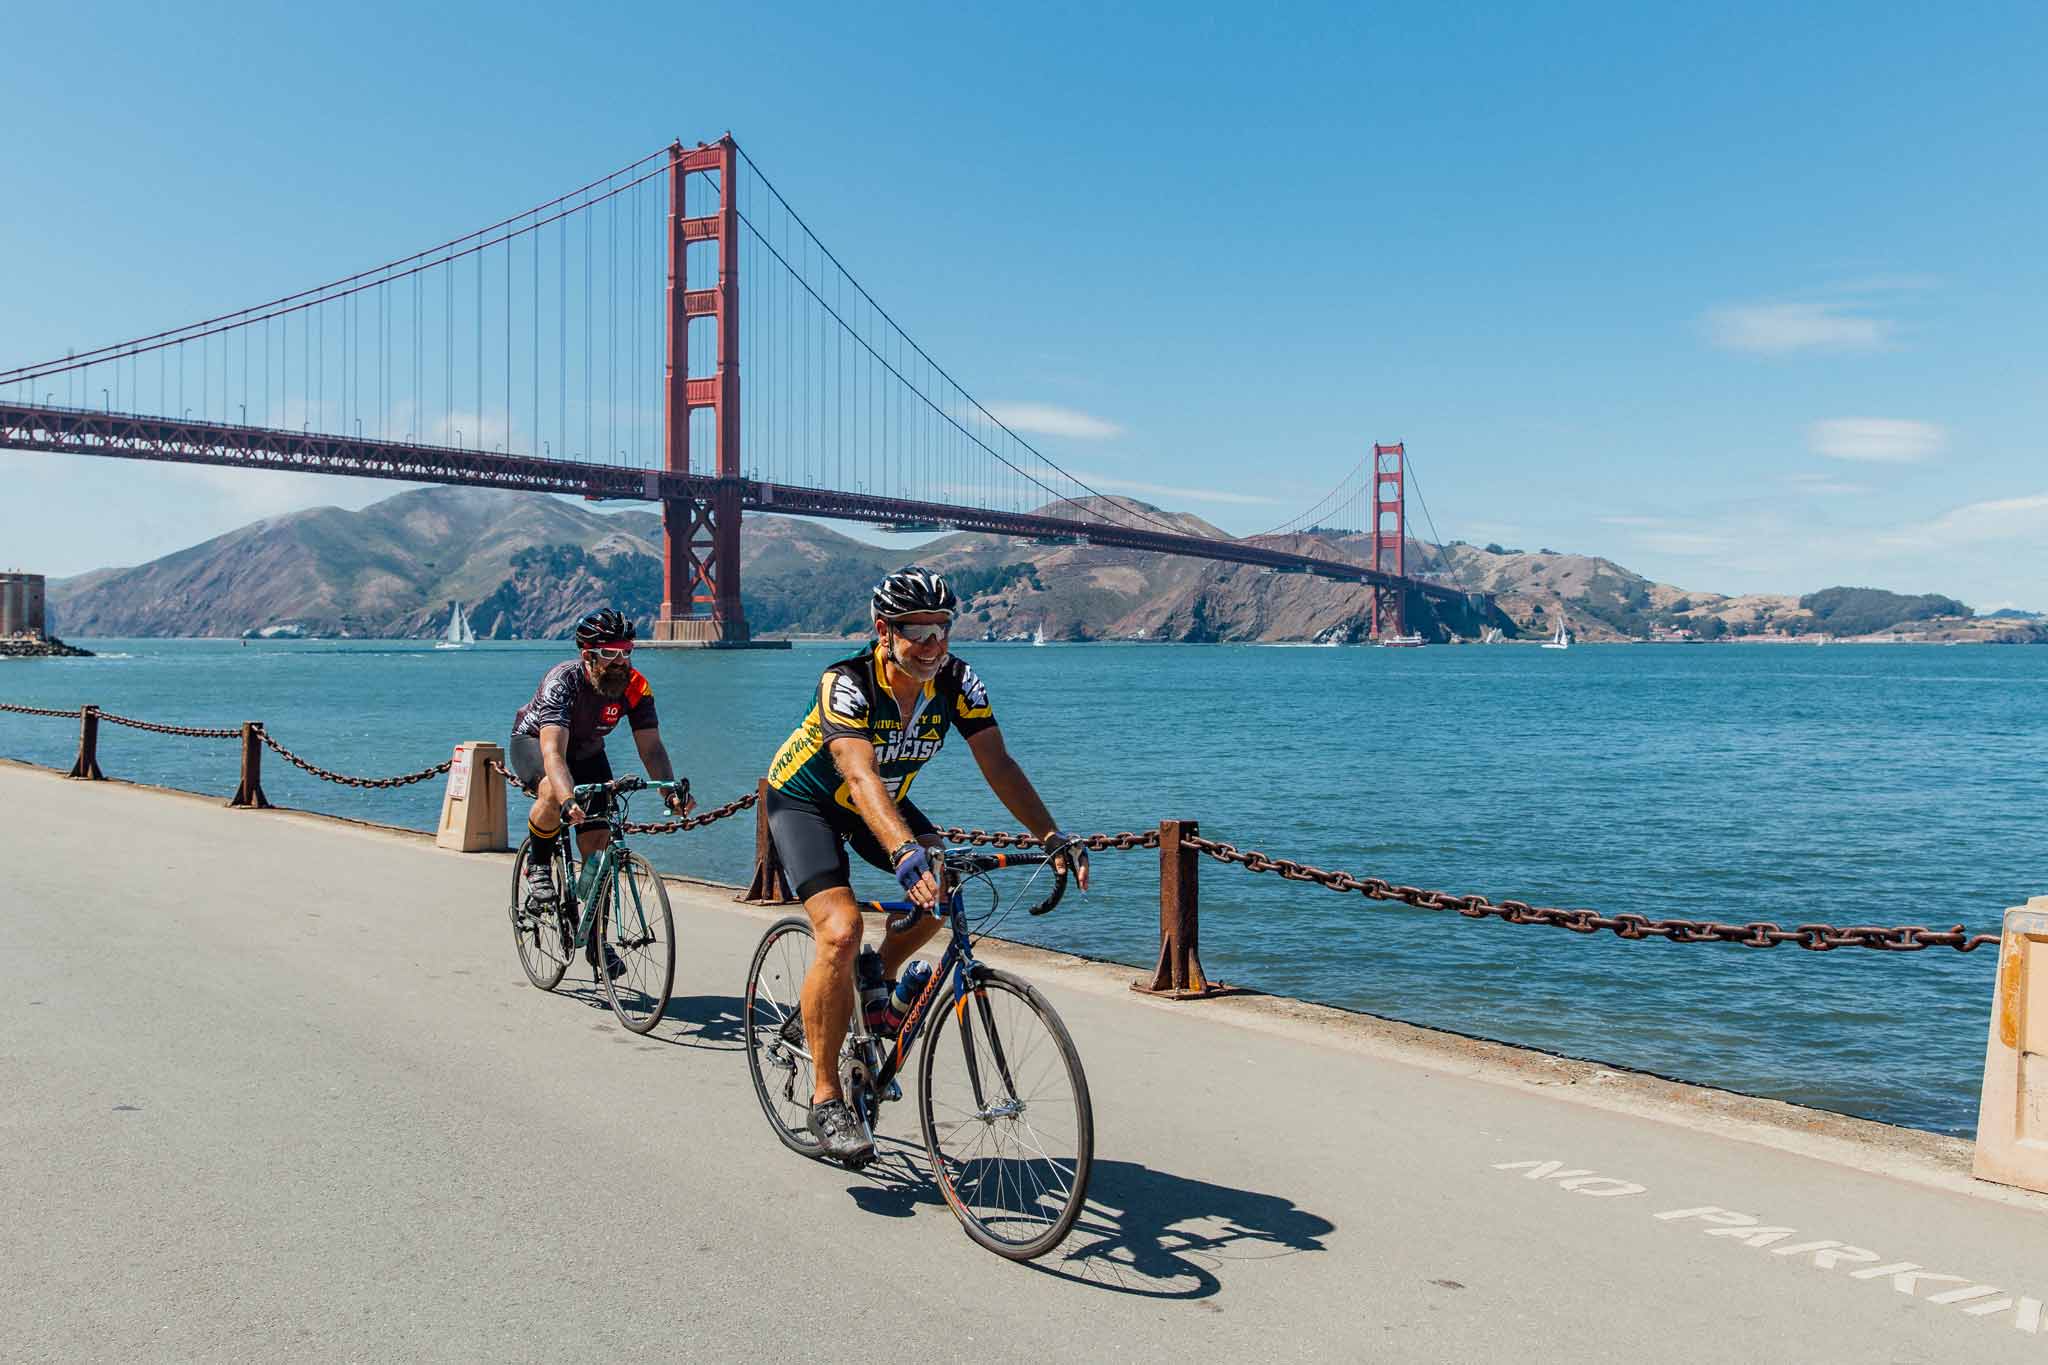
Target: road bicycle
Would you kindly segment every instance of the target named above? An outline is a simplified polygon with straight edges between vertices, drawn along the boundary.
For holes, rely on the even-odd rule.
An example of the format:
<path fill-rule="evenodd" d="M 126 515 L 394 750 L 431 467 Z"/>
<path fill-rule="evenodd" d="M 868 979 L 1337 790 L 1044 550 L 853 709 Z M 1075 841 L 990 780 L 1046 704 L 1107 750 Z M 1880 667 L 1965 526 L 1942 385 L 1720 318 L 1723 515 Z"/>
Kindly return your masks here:
<path fill-rule="evenodd" d="M 882 1104 L 902 1096 L 897 1078 L 921 1037 L 916 1109 L 931 1173 L 965 1231 L 977 1244 L 1013 1260 L 1033 1260 L 1064 1240 L 1085 1203 L 1094 1146 L 1092 1110 L 1085 1074 L 1069 1033 L 1053 1008 L 1029 982 L 975 960 L 967 890 L 974 886 L 980 931 L 993 928 L 1002 897 L 988 874 L 1005 868 L 1044 868 L 1054 855 L 1042 852 L 1000 853 L 956 846 L 934 856 L 942 895 L 935 909 L 925 912 L 908 901 L 864 902 L 897 929 L 930 912 L 950 931 L 938 968 L 887 1036 L 869 1031 L 857 1001 L 837 1066 L 848 1106 L 871 1139 Z M 748 1062 L 758 1099 L 779 1140 L 796 1152 L 823 1160 L 806 1124 L 816 1076 L 801 1018 L 800 990 L 816 954 L 811 925 L 802 915 L 780 919 L 767 930 L 753 957 L 744 1003 Z M 1067 875 L 1055 868 L 1052 892 L 1028 913 L 1050 912 L 1064 895 Z M 957 1044 L 942 1047 L 949 1025 Z"/>
<path fill-rule="evenodd" d="M 590 949 L 600 963 L 593 972 L 608 1003 L 625 1029 L 641 1034 L 649 1032 L 665 1013 L 674 981 L 675 939 L 669 902 L 661 877 L 647 860 L 628 850 L 625 829 L 629 794 L 644 790 L 688 795 L 688 781 L 652 782 L 639 777 L 622 777 L 609 782 L 575 786 L 571 800 L 588 812 L 603 797 L 603 813 L 575 825 L 575 834 L 594 829 L 610 830 L 611 842 L 579 862 L 570 855 L 576 841 L 566 832 L 557 837 L 553 866 L 556 907 L 537 911 L 527 908 L 526 872 L 532 851 L 529 836 L 514 861 L 510 915 L 521 964 L 533 985 L 550 992 L 560 983 L 578 949 Z M 620 970 L 608 973 L 601 964 L 614 961 Z"/>

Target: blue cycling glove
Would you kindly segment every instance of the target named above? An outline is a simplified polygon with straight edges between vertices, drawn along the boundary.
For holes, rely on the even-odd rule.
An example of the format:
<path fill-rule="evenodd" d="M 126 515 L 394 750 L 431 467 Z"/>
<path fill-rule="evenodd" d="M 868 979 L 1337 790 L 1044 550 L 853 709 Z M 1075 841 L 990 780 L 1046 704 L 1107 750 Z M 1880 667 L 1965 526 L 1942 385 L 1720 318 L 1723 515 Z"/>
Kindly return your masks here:
<path fill-rule="evenodd" d="M 907 894 L 921 878 L 931 871 L 929 856 L 922 845 L 909 845 L 899 851 L 901 855 L 896 864 L 895 874 L 899 883 Z"/>

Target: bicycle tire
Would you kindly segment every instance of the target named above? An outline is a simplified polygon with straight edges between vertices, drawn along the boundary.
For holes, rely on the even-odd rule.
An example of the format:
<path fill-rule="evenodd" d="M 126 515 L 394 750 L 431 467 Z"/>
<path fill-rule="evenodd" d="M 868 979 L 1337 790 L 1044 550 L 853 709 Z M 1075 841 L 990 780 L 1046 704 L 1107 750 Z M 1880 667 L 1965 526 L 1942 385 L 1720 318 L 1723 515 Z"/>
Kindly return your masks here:
<path fill-rule="evenodd" d="M 570 953 L 562 948 L 559 911 L 533 913 L 525 908 L 525 875 L 531 852 L 531 838 L 521 844 L 514 862 L 509 910 L 516 946 L 522 966 L 531 984 L 544 991 L 553 991 L 567 971 Z M 555 861 L 556 892 L 558 906 L 565 898 L 563 864 L 558 857 Z"/>
<path fill-rule="evenodd" d="M 658 872 L 644 858 L 628 852 L 619 858 L 611 884 L 600 895 L 600 904 L 591 935 L 600 955 L 608 948 L 616 952 L 627 969 L 618 979 L 598 970 L 602 992 L 624 1028 L 639 1035 L 650 1032 L 664 1016 L 673 988 L 676 950 L 673 919 L 664 884 Z"/>
<path fill-rule="evenodd" d="M 1034 986 L 1005 972 L 982 968 L 962 1012 L 935 1007 L 920 1055 L 919 1112 L 922 1132 L 935 1181 L 968 1236 L 984 1248 L 1012 1260 L 1030 1261 L 1058 1246 L 1067 1237 L 1086 1202 L 1093 1152 L 1092 1105 L 1081 1060 L 1061 1019 Z M 996 1093 L 1019 1103 L 1015 1114 L 992 1117 L 975 1109 L 967 1057 L 974 1056 L 988 1096 Z M 1026 1099 L 1015 1091 L 1036 1089 L 1037 1078 L 1051 1079 L 1055 1068 L 1063 1075 L 1067 1093 Z M 1034 1107 L 1049 1116 L 1071 1109 L 1056 1139 L 1023 1116 Z M 941 1068 L 941 1055 L 957 1055 L 957 1097 Z M 941 1054 L 940 1040 L 950 1030 L 964 1041 L 958 1053 Z M 1042 1029 L 1046 1040 L 1027 1039 L 1022 1026 L 1028 1021 Z M 1001 1024 L 993 997 L 1013 1002 Z M 1071 1157 L 1046 1151 L 1047 1146 L 1072 1147 Z M 1044 1201 L 1056 1194 L 1058 1210 L 1047 1213 Z M 934 1097 L 943 1084 L 949 1095 Z"/>
<path fill-rule="evenodd" d="M 804 916 L 788 916 L 773 923 L 763 936 L 751 959 L 742 1012 L 749 1072 L 765 1117 L 781 1143 L 801 1155 L 821 1160 L 819 1142 L 809 1133 L 806 1122 L 815 1085 L 815 1071 L 807 1059 L 790 1052 L 782 1034 L 792 1019 L 801 1037 L 801 988 L 816 953 L 811 922 Z"/>

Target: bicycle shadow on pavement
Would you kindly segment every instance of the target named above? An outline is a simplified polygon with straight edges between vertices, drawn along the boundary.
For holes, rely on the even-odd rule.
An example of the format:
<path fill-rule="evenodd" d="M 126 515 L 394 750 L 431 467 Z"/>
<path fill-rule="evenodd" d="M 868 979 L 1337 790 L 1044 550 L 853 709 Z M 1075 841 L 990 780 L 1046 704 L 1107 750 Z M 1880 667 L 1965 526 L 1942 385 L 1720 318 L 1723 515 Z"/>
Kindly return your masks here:
<path fill-rule="evenodd" d="M 744 1047 L 744 998 L 727 995 L 697 995 L 693 996 L 673 996 L 668 1003 L 662 1022 L 650 1036 L 655 1040 L 681 1046 L 722 1051 L 739 1051 Z M 678 1024 L 685 1026 L 680 1031 L 672 1026 Z"/>
<path fill-rule="evenodd" d="M 1323 1238 L 1336 1229 L 1333 1223 L 1285 1198 L 1181 1176 L 1132 1162 L 1097 1159 L 1092 1168 L 1088 1202 L 1063 1246 L 1028 1265 L 1038 1272 L 1110 1292 L 1165 1299 L 1201 1299 L 1220 1293 L 1229 1264 L 1327 1250 Z M 923 1204 L 945 1208 L 945 1200 L 930 1177 L 922 1145 L 879 1138 L 880 1156 L 862 1174 L 866 1182 L 849 1190 L 862 1210 L 884 1216 L 911 1217 Z"/>

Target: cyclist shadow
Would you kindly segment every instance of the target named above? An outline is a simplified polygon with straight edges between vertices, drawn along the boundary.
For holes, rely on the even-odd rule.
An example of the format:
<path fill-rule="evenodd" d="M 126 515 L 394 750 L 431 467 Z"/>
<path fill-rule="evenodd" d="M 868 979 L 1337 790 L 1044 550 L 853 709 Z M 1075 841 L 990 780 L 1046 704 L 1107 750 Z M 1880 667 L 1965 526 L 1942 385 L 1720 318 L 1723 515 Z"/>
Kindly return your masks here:
<path fill-rule="evenodd" d="M 744 1044 L 743 1011 L 745 1002 L 739 997 L 720 995 L 671 996 L 660 1023 L 640 1038 L 646 1042 L 719 1051 L 740 1051 Z M 612 1013 L 609 1001 L 591 977 L 578 981 L 571 976 L 557 987 L 556 994 L 609 1017 Z"/>
<path fill-rule="evenodd" d="M 1286 1198 L 1174 1175 L 1133 1162 L 1098 1160 L 1093 1164 L 1088 1200 L 1072 1232 L 1060 1248 L 1028 1266 L 1038 1272 L 1117 1293 L 1164 1299 L 1200 1299 L 1220 1293 L 1228 1264 L 1327 1250 L 1322 1240 L 1336 1225 Z M 922 1205 L 946 1206 L 928 1172 L 922 1146 L 882 1138 L 879 1159 L 864 1172 L 869 1183 L 849 1191 L 864 1210 L 886 1216 L 909 1217 Z"/>

